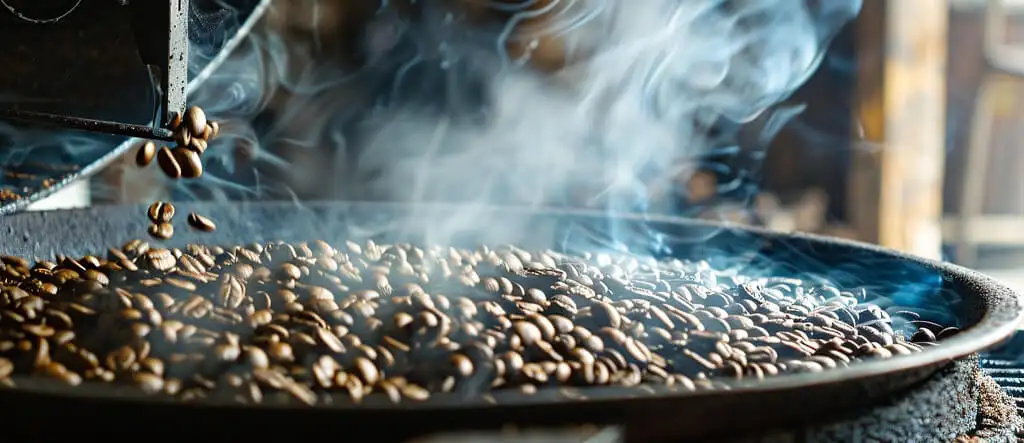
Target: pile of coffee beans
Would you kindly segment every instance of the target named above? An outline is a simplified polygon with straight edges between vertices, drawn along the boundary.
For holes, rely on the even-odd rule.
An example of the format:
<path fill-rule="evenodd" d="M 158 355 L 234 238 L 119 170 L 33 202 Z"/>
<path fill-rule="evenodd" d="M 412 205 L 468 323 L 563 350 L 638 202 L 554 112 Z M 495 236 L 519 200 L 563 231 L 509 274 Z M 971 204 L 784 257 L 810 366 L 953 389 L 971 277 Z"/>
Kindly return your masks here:
<path fill-rule="evenodd" d="M 542 392 L 583 398 L 591 386 L 614 386 L 640 393 L 656 389 L 689 390 L 729 388 L 728 380 L 757 379 L 788 373 L 825 371 L 854 364 L 857 359 L 887 358 L 916 352 L 957 331 L 904 314 L 913 328 L 896 325 L 888 312 L 864 301 L 864 293 L 790 278 L 744 278 L 712 270 L 705 262 L 659 261 L 601 254 L 572 256 L 550 251 L 527 251 L 511 246 L 465 249 L 397 244 L 273 243 L 231 247 L 192 245 L 180 250 L 160 248 L 135 240 L 103 256 L 65 257 L 31 263 L 18 257 L 2 257 L 0 283 L 0 384 L 16 388 L 22 377 L 41 377 L 70 385 L 108 383 L 135 386 L 140 392 L 186 400 L 218 399 L 251 404 L 272 401 L 296 401 L 307 404 L 377 401 L 416 402 L 449 396 L 527 395 Z M 174 214 L 166 203 L 150 212 L 162 223 Z"/>
<path fill-rule="evenodd" d="M 167 177 L 172 179 L 201 177 L 203 173 L 203 168 L 201 157 L 208 147 L 209 140 L 219 134 L 220 127 L 217 122 L 208 120 L 203 110 L 196 106 L 191 106 L 183 116 L 175 113 L 169 127 L 174 132 L 176 146 L 172 148 L 165 146 L 158 149 L 154 142 L 148 141 L 141 145 L 136 154 L 136 164 L 140 167 L 147 167 L 155 157 L 161 170 Z"/>

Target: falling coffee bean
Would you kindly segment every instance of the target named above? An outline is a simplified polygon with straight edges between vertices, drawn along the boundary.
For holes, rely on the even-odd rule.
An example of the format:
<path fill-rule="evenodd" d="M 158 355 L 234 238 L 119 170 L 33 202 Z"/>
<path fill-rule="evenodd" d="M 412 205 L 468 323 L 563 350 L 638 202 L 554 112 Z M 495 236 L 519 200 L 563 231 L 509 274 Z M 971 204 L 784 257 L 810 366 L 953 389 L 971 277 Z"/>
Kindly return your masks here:
<path fill-rule="evenodd" d="M 214 222 L 208 218 L 199 214 L 195 212 L 189 214 L 187 220 L 189 225 L 195 229 L 205 232 L 212 232 L 216 230 L 216 226 Z"/>
<path fill-rule="evenodd" d="M 179 129 L 182 123 L 182 114 L 178 112 L 173 112 L 169 121 L 168 127 L 172 130 L 176 130 Z"/>
<path fill-rule="evenodd" d="M 147 216 L 155 224 L 171 222 L 175 213 L 175 207 L 170 203 L 159 201 L 155 201 L 148 209 Z"/>
<path fill-rule="evenodd" d="M 145 167 L 149 165 L 157 154 L 157 149 L 155 143 L 151 141 L 147 141 L 138 148 L 135 159 L 136 165 L 139 167 Z"/>
<path fill-rule="evenodd" d="M 207 118 L 204 111 L 197 106 L 192 106 L 187 110 L 184 122 L 188 128 L 192 137 L 200 137 L 203 135 L 207 125 Z"/>
<path fill-rule="evenodd" d="M 194 179 L 203 175 L 203 167 L 201 159 L 198 153 L 192 150 L 182 147 L 178 147 L 171 152 L 180 169 L 182 178 Z"/>
<path fill-rule="evenodd" d="M 169 223 L 159 223 L 151 225 L 148 229 L 148 233 L 153 237 L 161 240 L 165 240 L 169 239 L 173 237 L 174 231 L 173 225 Z"/>
<path fill-rule="evenodd" d="M 182 175 L 182 169 L 171 150 L 167 147 L 162 147 L 157 153 L 157 161 L 160 168 L 167 177 L 173 179 L 179 179 Z"/>

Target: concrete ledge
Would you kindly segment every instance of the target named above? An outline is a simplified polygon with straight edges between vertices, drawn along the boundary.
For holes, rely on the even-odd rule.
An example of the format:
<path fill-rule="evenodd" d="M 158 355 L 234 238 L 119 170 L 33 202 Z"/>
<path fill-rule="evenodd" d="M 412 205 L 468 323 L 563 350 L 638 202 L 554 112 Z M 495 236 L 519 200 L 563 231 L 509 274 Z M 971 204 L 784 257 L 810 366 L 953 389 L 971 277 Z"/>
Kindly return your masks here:
<path fill-rule="evenodd" d="M 66 186 L 51 196 L 30 205 L 26 209 L 30 211 L 36 211 L 77 208 L 89 206 L 91 202 L 90 188 L 90 184 L 88 180 L 80 180 Z"/>

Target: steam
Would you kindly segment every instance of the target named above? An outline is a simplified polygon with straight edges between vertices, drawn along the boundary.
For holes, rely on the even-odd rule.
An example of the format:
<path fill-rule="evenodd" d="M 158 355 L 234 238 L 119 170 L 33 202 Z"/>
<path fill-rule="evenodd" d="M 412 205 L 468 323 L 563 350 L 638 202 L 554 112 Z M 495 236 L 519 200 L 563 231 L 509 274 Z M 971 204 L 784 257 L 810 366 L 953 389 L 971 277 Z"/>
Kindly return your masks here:
<path fill-rule="evenodd" d="M 368 135 L 356 169 L 378 173 L 364 188 L 374 198 L 414 202 L 443 200 L 487 204 L 497 203 L 532 206 L 573 205 L 618 212 L 648 212 L 652 204 L 652 189 L 678 178 L 677 159 L 700 156 L 724 147 L 710 132 L 718 121 L 749 122 L 788 96 L 814 72 L 830 39 L 859 11 L 860 1 L 836 1 L 810 5 L 801 1 L 686 1 L 670 0 L 635 2 L 582 0 L 545 3 L 543 8 L 532 2 L 487 4 L 512 15 L 508 22 L 489 31 L 471 23 L 465 15 L 438 2 L 422 3 L 421 21 L 411 24 L 406 35 L 421 48 L 402 67 L 387 106 L 362 125 Z M 570 48 L 569 65 L 552 77 L 532 70 L 530 53 L 516 57 L 504 49 L 519 46 L 534 48 L 553 38 Z M 473 205 L 467 205 L 458 220 L 471 220 L 469 227 L 447 223 L 435 232 L 438 240 L 484 221 L 473 215 Z M 483 99 L 483 111 L 466 104 Z M 621 242 L 622 232 L 611 232 L 610 240 Z M 436 112 L 439 95 L 443 112 Z M 777 132 L 778 123 L 765 128 Z"/>
<path fill-rule="evenodd" d="M 432 1 L 382 3 L 363 18 L 362 37 L 350 56 L 338 57 L 315 29 L 332 12 L 325 6 L 352 2 L 317 2 L 301 20 L 314 29 L 304 40 L 269 26 L 252 33 L 189 99 L 223 122 L 221 136 L 206 153 L 207 172 L 201 180 L 176 185 L 176 198 L 298 198 L 292 190 L 329 189 L 322 197 L 413 202 L 456 201 L 463 208 L 443 222 L 429 227 L 431 241 L 441 243 L 454 234 L 486 223 L 527 233 L 523 220 L 485 220 L 478 209 L 486 205 L 569 206 L 619 213 L 678 213 L 671 203 L 696 161 L 740 153 L 732 132 L 720 130 L 761 120 L 762 144 L 802 110 L 799 106 L 773 110 L 815 71 L 831 38 L 858 13 L 861 1 L 771 0 L 746 1 L 648 0 Z M 194 79 L 246 18 L 239 5 L 253 0 L 193 1 L 190 74 Z M 622 250 L 662 243 L 664 234 L 612 225 L 600 231 L 567 236 L 567 242 Z M 61 146 L 56 156 L 101 156 L 106 144 L 83 145 L 76 135 L 56 134 L 44 144 Z M 760 159 L 756 154 L 738 172 L 739 179 L 719 184 L 719 194 L 749 193 L 749 178 Z M 36 152 L 42 137 L 6 130 L 15 139 L 31 137 L 5 153 L 9 164 Z M 729 166 L 712 164 L 720 174 Z"/>
<path fill-rule="evenodd" d="M 209 178 L 189 190 L 191 194 L 237 182 L 239 188 L 287 197 L 271 176 L 283 177 L 287 183 L 334 188 L 333 198 L 414 202 L 452 201 L 462 203 L 460 212 L 431 230 L 431 240 L 443 243 L 451 235 L 484 223 L 507 223 L 509 229 L 525 229 L 513 220 L 481 220 L 478 209 L 484 205 L 571 206 L 618 212 L 649 212 L 661 206 L 659 190 L 679 187 L 680 161 L 736 149 L 734 142 L 713 133 L 722 122 L 745 124 L 764 115 L 764 142 L 802 109 L 770 110 L 790 95 L 815 71 L 831 38 L 858 13 L 861 1 L 700 1 L 662 0 L 631 2 L 607 0 L 478 2 L 502 20 L 478 21 L 464 2 L 416 1 L 414 19 L 396 3 L 386 3 L 368 20 L 362 45 L 364 64 L 355 68 L 342 66 L 315 52 L 321 41 L 300 42 L 272 32 L 256 33 L 209 81 L 194 101 L 216 117 L 232 121 L 220 143 L 226 149 L 213 148 Z M 260 132 L 245 123 L 283 94 L 289 98 L 273 107 L 275 123 Z M 241 178 L 237 145 L 244 145 L 249 157 L 273 170 Z M 554 44 L 563 49 L 560 69 L 539 71 L 541 51 Z M 604 242 L 631 244 L 612 228 L 600 234 Z M 334 158 L 325 158 L 315 147 L 334 144 Z M 286 160 L 270 153 L 285 151 L 308 162 Z"/>

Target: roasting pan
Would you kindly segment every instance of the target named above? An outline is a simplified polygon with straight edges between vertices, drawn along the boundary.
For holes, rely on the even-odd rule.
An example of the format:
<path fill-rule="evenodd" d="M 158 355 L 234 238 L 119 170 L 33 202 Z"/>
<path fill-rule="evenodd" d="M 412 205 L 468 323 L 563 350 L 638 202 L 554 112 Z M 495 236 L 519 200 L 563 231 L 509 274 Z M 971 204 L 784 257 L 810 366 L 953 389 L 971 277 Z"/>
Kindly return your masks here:
<path fill-rule="evenodd" d="M 848 278 L 868 279 L 877 287 L 890 288 L 895 299 L 918 304 L 927 312 L 945 311 L 964 331 L 916 355 L 866 362 L 821 373 L 773 377 L 754 384 L 737 384 L 728 390 L 631 396 L 605 388 L 587 388 L 588 401 L 557 399 L 543 395 L 498 397 L 495 404 L 473 400 L 440 398 L 425 405 L 306 406 L 274 404 L 246 407 L 222 404 L 181 404 L 104 386 L 70 388 L 41 381 L 18 379 L 19 390 L 0 390 L 0 401 L 5 406 L 4 434 L 13 440 L 59 441 L 72 427 L 54 424 L 71 419 L 76 438 L 214 441 L 300 441 L 304 438 L 332 438 L 339 441 L 399 441 L 428 432 L 495 429 L 510 423 L 522 426 L 558 426 L 582 423 L 623 426 L 630 441 L 644 441 L 643 435 L 658 435 L 658 441 L 701 441 L 711 435 L 736 435 L 750 430 L 822 420 L 841 411 L 869 407 L 902 390 L 906 390 L 952 362 L 997 344 L 1013 333 L 1023 317 L 1019 297 L 1001 283 L 973 271 L 949 264 L 929 261 L 869 245 L 814 236 L 788 234 L 673 218 L 613 215 L 601 212 L 495 207 L 468 209 L 460 206 L 325 202 L 299 205 L 292 203 L 179 204 L 179 212 L 197 211 L 217 221 L 218 231 L 206 235 L 181 228 L 169 246 L 181 246 L 189 242 L 232 244 L 269 240 L 356 239 L 443 241 L 459 246 L 508 243 L 530 248 L 596 247 L 572 236 L 589 232 L 658 232 L 661 236 L 655 253 L 695 259 L 732 260 L 751 256 L 747 270 L 757 273 L 772 265 L 774 273 L 784 273 L 786 266 Z M 33 257 L 57 254 L 99 254 L 132 238 L 144 238 L 147 225 L 143 206 L 114 206 L 29 213 L 0 217 L 0 253 Z M 452 226 L 444 232 L 429 226 Z"/>

